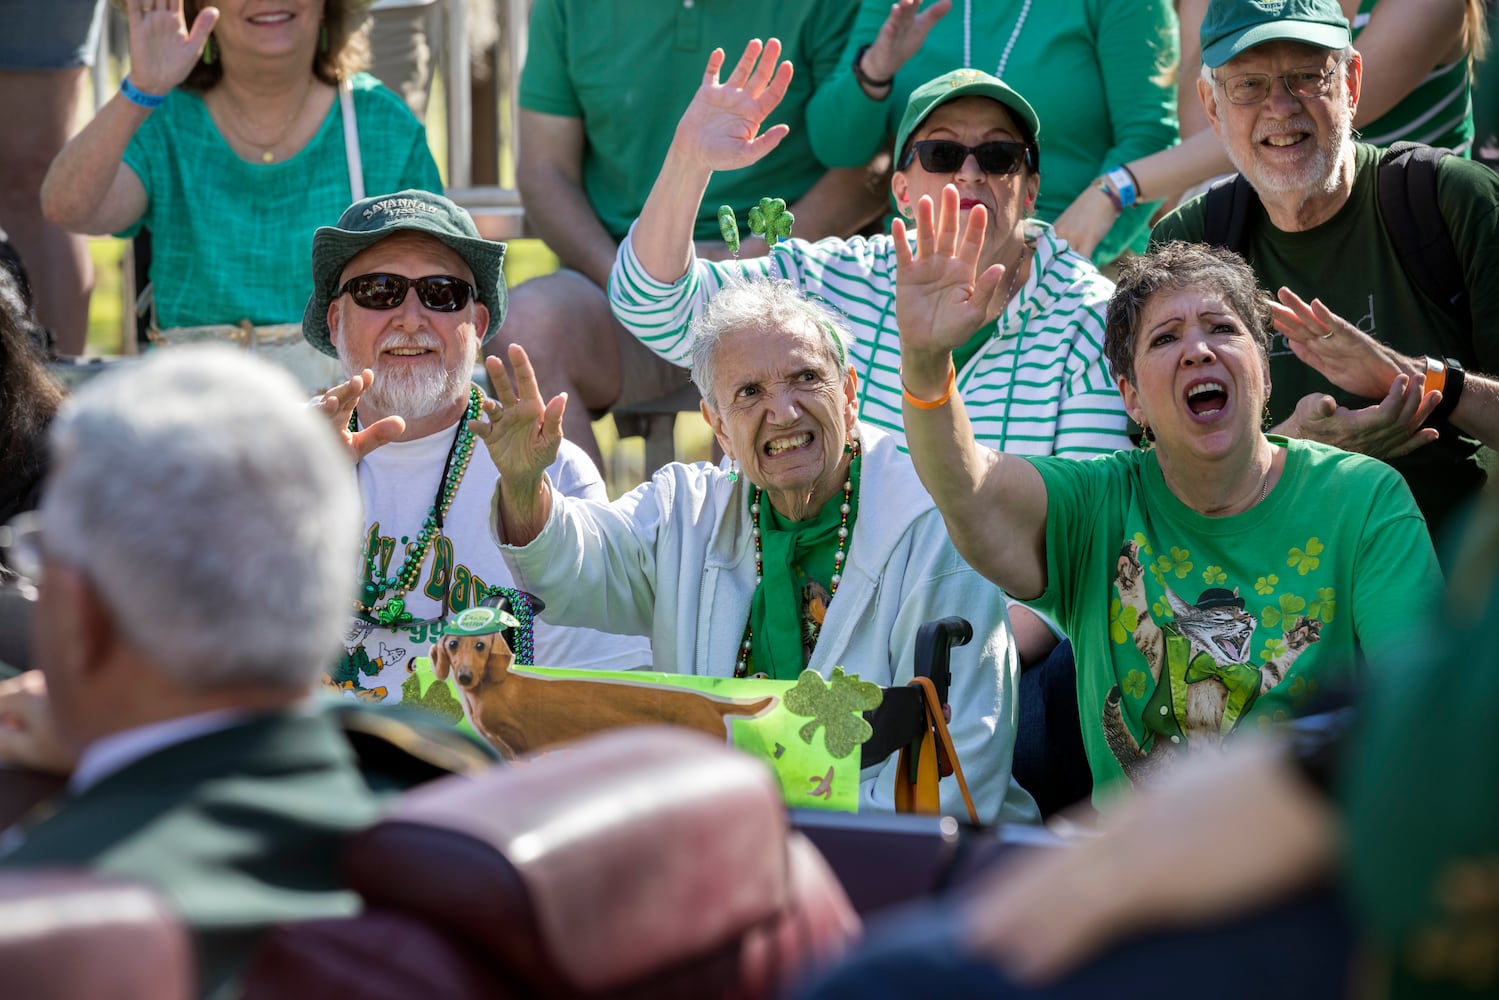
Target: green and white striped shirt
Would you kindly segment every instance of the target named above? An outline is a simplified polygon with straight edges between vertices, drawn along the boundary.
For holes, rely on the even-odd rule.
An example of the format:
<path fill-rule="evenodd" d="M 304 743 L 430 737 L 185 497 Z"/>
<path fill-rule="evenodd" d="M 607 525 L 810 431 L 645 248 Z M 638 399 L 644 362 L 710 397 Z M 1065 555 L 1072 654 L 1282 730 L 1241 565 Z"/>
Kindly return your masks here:
<path fill-rule="evenodd" d="M 1475 130 L 1471 96 L 1471 81 L 1468 61 L 1465 57 L 1449 64 L 1436 66 L 1399 102 L 1376 120 L 1367 123 L 1359 129 L 1358 140 L 1372 145 L 1385 147 L 1401 140 L 1448 148 L 1465 157 L 1470 157 Z M 1362 0 L 1359 11 L 1351 22 L 1354 44 L 1365 27 L 1378 0 Z"/>
<path fill-rule="evenodd" d="M 1077 255 L 1044 224 L 1032 222 L 1036 239 L 1032 273 L 997 322 L 995 331 L 958 373 L 957 384 L 979 443 L 1008 453 L 1086 458 L 1130 448 L 1123 403 L 1102 356 L 1104 312 L 1113 287 L 1086 258 Z M 697 260 L 685 276 L 674 284 L 662 284 L 645 272 L 634 253 L 631 235 L 621 245 L 609 282 L 609 298 L 617 319 L 649 348 L 673 364 L 690 364 L 689 323 L 727 281 L 768 276 L 784 277 L 844 315 L 855 337 L 848 354 L 859 376 L 859 418 L 889 431 L 906 451 L 895 310 L 895 257 L 892 238 L 884 234 L 869 238 L 782 241 L 765 257 L 718 263 Z"/>

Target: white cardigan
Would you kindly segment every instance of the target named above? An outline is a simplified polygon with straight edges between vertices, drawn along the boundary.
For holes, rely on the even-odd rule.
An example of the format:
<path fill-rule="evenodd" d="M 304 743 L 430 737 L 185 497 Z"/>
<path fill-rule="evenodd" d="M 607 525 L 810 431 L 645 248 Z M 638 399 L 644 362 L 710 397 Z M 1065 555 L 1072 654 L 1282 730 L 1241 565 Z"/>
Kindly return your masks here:
<path fill-rule="evenodd" d="M 610 504 L 564 496 L 553 489 L 550 517 L 539 536 L 523 548 L 504 544 L 496 509 L 490 527 L 519 585 L 547 602 L 542 618 L 555 624 L 582 625 L 614 633 L 650 635 L 654 649 L 654 670 L 732 677 L 756 582 L 746 481 L 711 465 L 670 463 L 629 494 Z M 1035 803 L 1009 776 L 1017 715 L 1018 668 L 1002 592 L 971 569 L 955 552 L 940 516 L 906 456 L 889 436 L 862 423 L 863 459 L 858 510 L 838 591 L 830 604 L 809 667 L 827 678 L 835 665 L 881 685 L 901 685 L 913 678 L 916 632 L 925 621 L 960 614 L 974 626 L 974 640 L 952 650 L 951 733 L 982 821 L 1036 821 Z M 861 775 L 861 807 L 893 811 L 893 758 Z M 943 812 L 965 816 L 955 779 L 947 778 L 941 788 Z"/>

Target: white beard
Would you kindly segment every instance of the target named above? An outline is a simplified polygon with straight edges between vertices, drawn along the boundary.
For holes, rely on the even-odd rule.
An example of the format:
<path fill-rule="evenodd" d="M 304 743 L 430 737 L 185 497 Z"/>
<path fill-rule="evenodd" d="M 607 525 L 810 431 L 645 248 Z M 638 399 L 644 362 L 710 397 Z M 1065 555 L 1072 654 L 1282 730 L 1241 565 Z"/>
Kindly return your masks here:
<path fill-rule="evenodd" d="M 1311 197 L 1330 193 L 1336 188 L 1340 178 L 1341 155 L 1352 136 L 1352 110 L 1343 100 L 1335 103 L 1330 131 L 1317 143 L 1315 155 L 1297 168 L 1269 169 L 1251 156 L 1251 162 L 1245 164 L 1229 149 L 1230 158 L 1240 173 L 1250 180 L 1256 191 L 1278 195 L 1305 195 Z M 1316 136 L 1309 119 L 1304 122 L 1308 134 Z"/>
<path fill-rule="evenodd" d="M 431 364 L 419 370 L 379 369 L 377 352 L 374 382 L 362 395 L 371 407 L 386 415 L 398 415 L 410 421 L 420 419 L 467 396 L 478 353 L 476 338 L 466 335 L 460 366 L 443 370 Z M 413 336 L 389 336 L 377 345 L 377 351 L 396 345 L 424 346 L 436 349 L 441 344 L 431 333 Z M 348 377 L 358 374 L 363 368 L 348 357 L 344 347 L 345 338 L 340 334 L 337 347 L 339 358 Z"/>

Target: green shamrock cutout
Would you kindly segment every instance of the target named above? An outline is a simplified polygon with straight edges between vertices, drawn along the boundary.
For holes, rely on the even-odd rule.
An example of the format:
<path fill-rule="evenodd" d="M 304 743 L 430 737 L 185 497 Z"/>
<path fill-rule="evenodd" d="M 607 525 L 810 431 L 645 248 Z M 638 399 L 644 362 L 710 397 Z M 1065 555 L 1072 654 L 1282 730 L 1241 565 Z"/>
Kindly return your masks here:
<path fill-rule="evenodd" d="M 812 718 L 799 731 L 800 737 L 810 746 L 819 726 L 825 727 L 824 739 L 828 753 L 837 760 L 846 757 L 872 736 L 872 728 L 861 714 L 880 705 L 884 694 L 878 685 L 844 673 L 842 667 L 834 667 L 830 680 L 824 681 L 820 675 L 809 669 L 802 672 L 795 685 L 784 697 L 783 704 L 792 714 Z"/>
<path fill-rule="evenodd" d="M 748 217 L 749 227 L 752 234 L 762 236 L 769 247 L 774 247 L 779 240 L 790 238 L 795 216 L 787 209 L 785 201 L 780 198 L 761 198 L 758 206 L 751 208 Z"/>
<path fill-rule="evenodd" d="M 421 694 L 421 677 L 413 672 L 401 685 L 402 705 L 418 706 L 423 710 L 433 714 L 450 724 L 455 725 L 463 719 L 464 713 L 462 706 L 454 696 L 448 682 L 436 681 L 430 684 L 425 694 Z"/>

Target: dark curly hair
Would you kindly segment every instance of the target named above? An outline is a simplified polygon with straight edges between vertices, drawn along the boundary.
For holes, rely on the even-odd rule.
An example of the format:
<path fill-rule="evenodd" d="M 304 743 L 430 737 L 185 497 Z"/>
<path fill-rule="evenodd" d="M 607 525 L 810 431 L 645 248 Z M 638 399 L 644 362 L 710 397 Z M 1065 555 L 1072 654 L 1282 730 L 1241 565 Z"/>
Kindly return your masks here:
<path fill-rule="evenodd" d="M 321 46 L 315 54 L 312 69 L 317 79 L 333 87 L 369 65 L 369 47 L 367 35 L 361 31 L 371 0 L 325 0 L 322 23 L 327 35 L 326 51 Z M 216 57 L 212 63 L 197 62 L 181 86 L 188 90 L 206 91 L 217 85 L 223 74 L 222 60 Z M 205 3 L 201 0 L 183 0 L 183 14 L 186 24 L 191 25 Z"/>
<path fill-rule="evenodd" d="M 1269 296 L 1259 287 L 1254 272 L 1241 256 L 1225 249 L 1199 244 L 1174 241 L 1122 262 L 1114 293 L 1108 305 L 1105 320 L 1104 353 L 1114 377 L 1135 384 L 1134 364 L 1138 325 L 1148 302 L 1161 292 L 1172 292 L 1195 286 L 1209 287 L 1223 294 L 1234 313 L 1252 333 L 1262 359 L 1267 361 L 1272 330 Z"/>
<path fill-rule="evenodd" d="M 46 432 L 63 399 L 63 390 L 44 367 L 44 347 L 37 341 L 35 321 L 19 278 L 8 269 L 0 265 L 0 524 L 19 512 L 36 507 L 46 466 Z"/>

